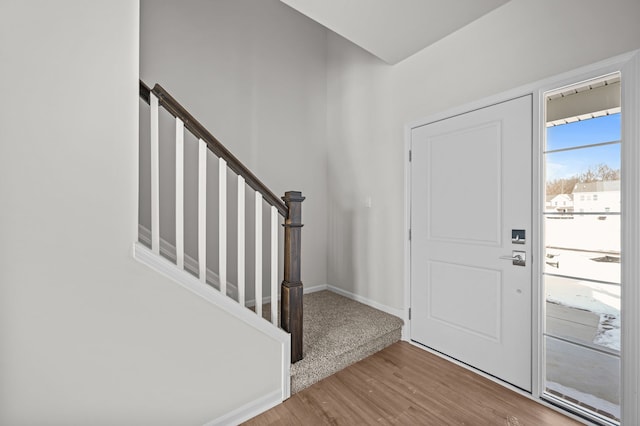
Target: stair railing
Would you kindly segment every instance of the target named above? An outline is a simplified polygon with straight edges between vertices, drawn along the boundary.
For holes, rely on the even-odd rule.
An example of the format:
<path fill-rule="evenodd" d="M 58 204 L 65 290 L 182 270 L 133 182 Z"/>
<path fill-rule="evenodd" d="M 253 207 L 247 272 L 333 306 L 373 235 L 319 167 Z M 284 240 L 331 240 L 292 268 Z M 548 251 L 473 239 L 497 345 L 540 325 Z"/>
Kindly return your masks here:
<path fill-rule="evenodd" d="M 270 207 L 271 240 L 270 245 L 270 276 L 271 322 L 278 327 L 278 297 L 280 293 L 280 327 L 291 335 L 291 363 L 302 360 L 303 292 L 300 270 L 301 240 L 301 203 L 305 199 L 299 191 L 289 191 L 280 199 L 163 88 L 157 84 L 151 89 L 140 80 L 139 96 L 150 106 L 151 166 L 151 249 L 156 255 L 160 254 L 159 203 L 160 196 L 159 183 L 160 179 L 159 148 L 159 107 L 164 107 L 176 120 L 176 266 L 184 270 L 184 128 L 192 133 L 198 140 L 198 265 L 200 281 L 206 284 L 207 268 L 206 262 L 207 190 L 207 150 L 212 152 L 219 160 L 219 193 L 218 206 L 219 248 L 218 271 L 220 292 L 227 297 L 227 169 L 232 170 L 237 177 L 237 211 L 238 215 L 237 244 L 237 272 L 238 304 L 245 306 L 245 185 L 255 190 L 255 262 L 254 269 L 255 313 L 262 318 L 262 203 L 266 202 Z M 283 280 L 278 293 L 278 214 L 284 218 L 284 267 Z"/>

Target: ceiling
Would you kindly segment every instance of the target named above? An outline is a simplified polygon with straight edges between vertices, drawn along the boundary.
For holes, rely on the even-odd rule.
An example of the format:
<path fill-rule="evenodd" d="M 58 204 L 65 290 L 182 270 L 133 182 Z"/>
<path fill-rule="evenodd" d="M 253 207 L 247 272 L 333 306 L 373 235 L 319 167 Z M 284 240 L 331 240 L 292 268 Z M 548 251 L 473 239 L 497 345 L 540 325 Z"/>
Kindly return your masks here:
<path fill-rule="evenodd" d="M 547 94 L 546 109 L 546 127 L 561 125 L 617 113 L 621 112 L 621 91 L 620 84 L 621 80 L 619 72 L 559 89 Z"/>
<path fill-rule="evenodd" d="M 286 4 L 390 64 L 395 64 L 403 60 L 470 23 L 496 8 L 508 2 L 509 0 L 335 0 L 280 0 Z"/>

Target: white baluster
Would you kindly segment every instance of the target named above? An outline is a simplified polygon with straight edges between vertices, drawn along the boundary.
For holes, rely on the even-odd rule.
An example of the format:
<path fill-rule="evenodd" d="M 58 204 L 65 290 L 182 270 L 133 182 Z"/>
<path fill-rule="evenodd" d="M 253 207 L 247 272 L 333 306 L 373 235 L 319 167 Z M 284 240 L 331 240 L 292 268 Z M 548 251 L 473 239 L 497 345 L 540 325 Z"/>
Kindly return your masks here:
<path fill-rule="evenodd" d="M 245 181 L 242 176 L 238 175 L 238 200 L 237 211 L 238 215 L 237 242 L 237 277 L 238 301 L 241 306 L 245 306 Z"/>
<path fill-rule="evenodd" d="M 279 214 L 275 206 L 271 206 L 271 285 L 271 320 L 274 325 L 278 326 L 278 292 L 279 288 L 278 281 L 278 219 Z"/>
<path fill-rule="evenodd" d="M 152 92 L 150 95 L 150 141 L 151 163 L 151 247 L 153 252 L 158 255 L 160 251 L 159 242 L 160 238 L 159 219 L 159 106 L 158 99 Z"/>
<path fill-rule="evenodd" d="M 226 161 L 219 157 L 219 272 L 220 292 L 224 295 L 226 295 L 226 289 L 227 281 L 226 272 L 227 246 L 226 242 L 227 222 L 227 198 L 226 194 L 227 186 L 226 182 L 227 170 Z"/>
<path fill-rule="evenodd" d="M 176 173 L 175 178 L 176 186 L 175 190 L 176 200 L 176 209 L 175 213 L 176 221 L 176 229 L 175 233 L 176 239 L 176 266 L 180 269 L 184 269 L 184 123 L 178 118 L 176 118 L 175 138 L 176 142 Z"/>
<path fill-rule="evenodd" d="M 255 197 L 255 310 L 258 316 L 262 317 L 262 199 L 262 195 L 256 190 Z"/>
<path fill-rule="evenodd" d="M 199 139 L 198 170 L 198 252 L 199 274 L 200 281 L 206 284 L 206 274 L 207 270 L 206 263 L 206 234 L 207 188 L 207 144 L 201 139 Z"/>

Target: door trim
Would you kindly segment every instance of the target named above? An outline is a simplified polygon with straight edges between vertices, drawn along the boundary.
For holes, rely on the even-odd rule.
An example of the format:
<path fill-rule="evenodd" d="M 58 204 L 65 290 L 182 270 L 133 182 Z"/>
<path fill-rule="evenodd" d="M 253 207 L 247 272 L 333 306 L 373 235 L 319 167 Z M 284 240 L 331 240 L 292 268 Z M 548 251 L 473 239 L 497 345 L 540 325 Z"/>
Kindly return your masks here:
<path fill-rule="evenodd" d="M 406 124 L 404 131 L 404 194 L 405 202 L 404 229 L 404 317 L 403 340 L 411 341 L 411 322 L 409 311 L 411 304 L 411 253 L 410 234 L 411 196 L 410 159 L 411 135 L 412 129 L 528 94 L 533 94 L 533 130 L 532 175 L 533 183 L 532 206 L 539 206 L 543 195 L 540 179 L 542 172 L 541 146 L 544 127 L 544 92 L 617 71 L 622 72 L 622 108 L 623 112 L 622 139 L 627 142 L 622 145 L 622 171 L 623 175 L 622 196 L 622 225 L 626 232 L 622 236 L 622 283 L 640 282 L 640 262 L 625 262 L 624 259 L 640 259 L 640 220 L 633 220 L 640 217 L 640 161 L 640 50 L 636 50 L 495 95 L 461 105 Z M 622 310 L 624 317 L 622 324 L 623 347 L 622 352 L 622 424 L 640 424 L 640 367 L 636 364 L 640 356 L 640 286 L 624 286 L 622 292 Z M 542 267 L 539 261 L 532 265 L 532 351 L 532 397 L 543 404 L 540 398 L 542 393 L 541 370 L 543 357 L 541 332 L 542 328 L 541 302 L 542 292 L 541 277 Z M 541 235 L 541 215 L 538 208 L 532 212 L 532 251 L 535 260 L 542 258 Z M 624 116 L 637 118 L 634 120 L 624 120 Z"/>

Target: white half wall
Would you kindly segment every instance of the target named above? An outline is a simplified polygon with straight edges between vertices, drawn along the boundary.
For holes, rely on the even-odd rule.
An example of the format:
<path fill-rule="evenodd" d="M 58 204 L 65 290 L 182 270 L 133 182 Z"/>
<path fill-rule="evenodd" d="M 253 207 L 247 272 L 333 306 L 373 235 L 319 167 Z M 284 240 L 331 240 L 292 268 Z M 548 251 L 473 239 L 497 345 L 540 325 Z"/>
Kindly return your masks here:
<path fill-rule="evenodd" d="M 131 248 L 137 237 L 139 3 L 131 0 L 86 0 L 36 1 L 8 0 L 0 2 L 0 90 L 3 99 L 0 113 L 0 425 L 40 424 L 152 425 L 203 424 L 218 419 L 240 418 L 239 411 L 281 395 L 282 377 L 280 344 L 132 259 Z"/>
<path fill-rule="evenodd" d="M 611 57 L 640 47 L 640 26 L 636 24 L 640 11 L 640 1 L 624 0 L 612 4 L 594 0 L 539 1 L 513 0 L 394 66 L 388 66 L 335 34 L 328 34 L 328 117 L 327 128 L 329 151 L 329 216 L 328 279 L 330 284 L 393 308 L 404 309 L 404 244 L 407 233 L 404 227 L 404 126 L 415 120 L 557 74 Z"/>

